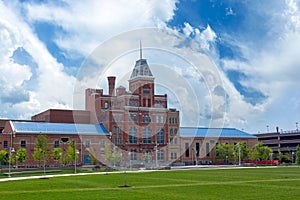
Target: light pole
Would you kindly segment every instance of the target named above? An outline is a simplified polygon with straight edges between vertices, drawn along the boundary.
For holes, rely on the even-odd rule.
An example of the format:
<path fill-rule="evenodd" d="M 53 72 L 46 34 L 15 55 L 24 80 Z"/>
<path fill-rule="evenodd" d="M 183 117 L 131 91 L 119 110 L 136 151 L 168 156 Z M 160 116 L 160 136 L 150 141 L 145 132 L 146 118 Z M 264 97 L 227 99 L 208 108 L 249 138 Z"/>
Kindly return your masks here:
<path fill-rule="evenodd" d="M 241 150 L 240 143 L 238 143 L 238 161 L 239 159 L 238 163 L 239 167 L 241 164 Z"/>
<path fill-rule="evenodd" d="M 195 154 L 196 166 L 198 166 L 198 157 L 197 156 L 198 152 L 199 151 L 195 150 Z"/>
<path fill-rule="evenodd" d="M 296 130 L 298 133 L 298 122 L 296 122 Z"/>
<path fill-rule="evenodd" d="M 59 154 L 60 158 L 59 156 L 60 162 L 60 169 L 62 166 L 62 152 L 60 152 Z"/>
<path fill-rule="evenodd" d="M 129 158 L 129 166 L 131 172 L 131 152 L 130 151 L 128 152 Z"/>
<path fill-rule="evenodd" d="M 228 155 L 226 155 L 226 164 L 228 164 Z"/>
<path fill-rule="evenodd" d="M 292 152 L 292 166 L 294 163 L 294 156 L 295 152 Z"/>
<path fill-rule="evenodd" d="M 126 169 L 125 160 L 124 158 L 124 187 L 128 186 L 127 185 L 126 173 Z M 121 160 L 123 160 L 123 154 L 121 151 Z M 125 154 L 124 153 L 124 155 L 125 155 Z"/>
<path fill-rule="evenodd" d="M 11 175 L 11 169 L 12 157 L 12 153 L 16 152 L 15 151 L 13 147 L 10 147 L 9 161 L 9 171 L 8 176 L 10 179 Z"/>
<path fill-rule="evenodd" d="M 156 142 L 155 150 L 156 154 L 156 169 L 158 166 L 158 143 Z"/>
<path fill-rule="evenodd" d="M 74 153 L 75 159 L 75 167 L 74 165 L 75 169 L 74 167 L 75 171 L 75 175 L 77 172 L 77 165 L 76 158 L 79 153 L 78 149 L 77 151 L 75 147 L 75 155 Z"/>

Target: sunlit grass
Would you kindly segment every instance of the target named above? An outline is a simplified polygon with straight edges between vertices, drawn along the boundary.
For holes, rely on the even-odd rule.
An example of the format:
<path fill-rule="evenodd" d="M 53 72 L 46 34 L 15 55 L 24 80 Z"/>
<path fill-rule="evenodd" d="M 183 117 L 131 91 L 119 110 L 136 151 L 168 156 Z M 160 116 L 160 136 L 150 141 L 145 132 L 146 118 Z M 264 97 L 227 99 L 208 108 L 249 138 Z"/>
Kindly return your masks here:
<path fill-rule="evenodd" d="M 263 168 L 241 169 L 198 170 L 162 171 L 142 173 L 126 173 L 127 185 L 132 187 L 122 188 L 118 186 L 124 185 L 124 174 L 105 174 L 65 177 L 59 177 L 47 179 L 39 179 L 4 182 L 0 183 L 0 199 L 64 199 L 159 199 L 256 199 L 300 199 L 300 168 L 294 167 L 288 167 L 284 168 Z"/>

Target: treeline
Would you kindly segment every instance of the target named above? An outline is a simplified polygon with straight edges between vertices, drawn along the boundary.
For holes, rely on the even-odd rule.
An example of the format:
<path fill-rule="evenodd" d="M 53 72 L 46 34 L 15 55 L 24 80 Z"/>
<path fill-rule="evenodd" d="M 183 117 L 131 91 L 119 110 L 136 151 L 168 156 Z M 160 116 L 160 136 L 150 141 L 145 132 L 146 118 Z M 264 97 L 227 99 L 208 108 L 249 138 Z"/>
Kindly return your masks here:
<path fill-rule="evenodd" d="M 240 161 L 250 161 L 248 160 L 257 161 L 271 160 L 275 159 L 280 161 L 280 162 L 284 161 L 288 161 L 289 162 L 293 160 L 292 156 L 293 156 L 291 152 L 288 152 L 284 154 L 280 151 L 278 152 L 276 157 L 274 159 L 273 154 L 273 150 L 267 146 L 264 146 L 262 142 L 259 142 L 255 144 L 253 148 L 248 148 L 245 142 L 240 142 L 235 144 L 231 144 L 225 143 L 217 144 L 215 149 L 216 153 L 216 158 L 219 159 L 224 160 L 225 163 L 238 163 L 240 159 Z M 300 145 L 298 145 L 295 154 L 295 158 L 294 163 L 296 163 L 300 166 Z"/>

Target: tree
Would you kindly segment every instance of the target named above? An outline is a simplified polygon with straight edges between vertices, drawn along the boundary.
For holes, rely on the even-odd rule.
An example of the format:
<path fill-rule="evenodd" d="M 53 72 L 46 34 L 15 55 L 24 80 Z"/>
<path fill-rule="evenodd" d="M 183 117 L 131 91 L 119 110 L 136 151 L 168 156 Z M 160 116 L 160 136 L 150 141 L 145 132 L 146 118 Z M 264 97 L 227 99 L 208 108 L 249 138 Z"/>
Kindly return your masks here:
<path fill-rule="evenodd" d="M 278 159 L 280 163 L 281 163 L 284 157 L 283 153 L 279 150 L 278 149 L 278 154 L 276 158 Z"/>
<path fill-rule="evenodd" d="M 66 154 L 66 159 L 68 160 L 66 160 L 68 164 L 72 162 L 74 159 L 75 161 L 75 157 L 76 155 L 76 160 L 78 160 L 78 154 L 76 154 L 76 149 L 74 140 L 73 142 L 72 140 L 69 144 L 69 146 L 66 152 L 67 156 Z"/>
<path fill-rule="evenodd" d="M 223 144 L 217 144 L 216 147 L 216 157 L 222 159 L 226 161 L 224 162 L 228 162 L 229 160 L 233 161 L 235 156 L 234 153 L 234 145 L 226 143 L 221 143 Z"/>
<path fill-rule="evenodd" d="M 14 165 L 16 161 L 16 156 L 13 150 L 11 153 L 7 153 L 7 160 L 10 165 Z"/>
<path fill-rule="evenodd" d="M 273 150 L 270 148 L 266 146 L 264 146 L 262 142 L 258 142 L 251 150 L 251 159 L 254 160 L 269 160 L 271 157 L 271 153 L 273 153 Z"/>
<path fill-rule="evenodd" d="M 300 145 L 298 145 L 296 151 L 296 159 L 295 160 L 297 165 L 300 166 Z"/>
<path fill-rule="evenodd" d="M 92 165 L 96 165 L 97 163 L 97 159 L 94 157 L 96 156 L 90 155 L 90 157 Z"/>
<path fill-rule="evenodd" d="M 114 163 L 113 164 L 114 167 L 116 163 L 121 161 L 122 157 L 121 154 L 122 153 L 118 151 L 114 145 L 113 150 L 111 148 L 110 144 L 105 144 L 105 151 L 106 161 Z"/>
<path fill-rule="evenodd" d="M 40 162 L 41 161 L 43 161 L 44 169 L 44 175 L 45 173 L 45 165 L 47 158 L 48 160 L 49 154 L 49 149 L 48 145 L 47 138 L 46 136 L 41 134 L 37 138 L 34 150 L 33 157 L 34 159 Z"/>
<path fill-rule="evenodd" d="M 19 163 L 22 163 L 27 159 L 26 154 L 26 149 L 21 147 L 22 148 L 19 148 L 17 152 L 16 159 Z"/>
<path fill-rule="evenodd" d="M 60 148 L 54 148 L 52 151 L 52 155 L 53 161 L 54 159 L 57 163 L 60 159 L 61 161 L 62 155 L 62 149 Z"/>
<path fill-rule="evenodd" d="M 8 154 L 5 150 L 1 150 L 0 153 L 0 163 L 5 162 L 6 164 L 7 160 Z"/>
<path fill-rule="evenodd" d="M 151 158 L 151 155 L 147 152 L 148 153 L 144 153 L 143 155 L 143 159 L 146 163 L 150 163 L 149 162 Z"/>
<path fill-rule="evenodd" d="M 234 148 L 233 151 L 234 161 L 237 162 L 238 162 L 239 158 L 239 156 L 241 161 L 247 158 L 248 158 L 249 151 L 249 147 L 248 149 L 247 146 L 245 142 L 239 142 L 235 144 L 233 148 Z"/>

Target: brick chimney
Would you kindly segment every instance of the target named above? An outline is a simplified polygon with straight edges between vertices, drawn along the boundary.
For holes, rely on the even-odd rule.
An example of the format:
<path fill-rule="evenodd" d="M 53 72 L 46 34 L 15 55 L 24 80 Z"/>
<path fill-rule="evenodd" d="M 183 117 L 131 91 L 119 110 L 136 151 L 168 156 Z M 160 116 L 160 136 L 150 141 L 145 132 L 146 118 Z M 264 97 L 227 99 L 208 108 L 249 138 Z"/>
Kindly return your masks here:
<path fill-rule="evenodd" d="M 114 94 L 115 86 L 115 81 L 116 77 L 114 76 L 110 76 L 106 78 L 108 78 L 109 94 L 111 96 L 115 95 Z"/>

